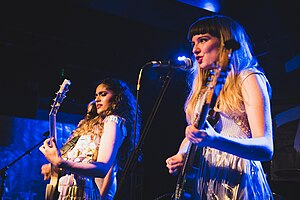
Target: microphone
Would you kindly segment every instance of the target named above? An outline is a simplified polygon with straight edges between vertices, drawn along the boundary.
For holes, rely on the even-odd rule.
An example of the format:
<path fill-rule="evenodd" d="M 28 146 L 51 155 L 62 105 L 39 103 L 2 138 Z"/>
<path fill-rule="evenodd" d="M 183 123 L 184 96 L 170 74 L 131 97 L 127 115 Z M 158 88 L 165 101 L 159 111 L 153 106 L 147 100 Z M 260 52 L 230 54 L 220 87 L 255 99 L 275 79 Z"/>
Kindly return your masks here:
<path fill-rule="evenodd" d="M 162 67 L 178 69 L 187 70 L 191 69 L 193 67 L 193 63 L 191 59 L 189 58 L 184 58 L 179 60 L 175 60 L 157 61 L 152 61 L 148 63 L 149 65 L 150 63 L 151 67 Z"/>

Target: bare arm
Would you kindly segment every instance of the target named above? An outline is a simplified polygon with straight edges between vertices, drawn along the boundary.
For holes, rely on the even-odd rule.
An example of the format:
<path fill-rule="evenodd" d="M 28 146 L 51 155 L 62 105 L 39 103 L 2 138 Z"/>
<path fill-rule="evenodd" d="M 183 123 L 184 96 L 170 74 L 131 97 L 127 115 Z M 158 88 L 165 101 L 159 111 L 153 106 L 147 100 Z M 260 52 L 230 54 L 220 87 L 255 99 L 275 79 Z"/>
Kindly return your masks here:
<path fill-rule="evenodd" d="M 84 176 L 97 177 L 104 177 L 107 173 L 112 165 L 116 157 L 119 148 L 122 142 L 122 132 L 120 127 L 114 121 L 108 120 L 104 125 L 104 130 L 103 134 L 101 138 L 98 154 L 97 162 L 89 163 L 78 163 L 71 161 L 67 161 L 61 158 L 55 145 L 52 139 L 45 140 L 44 145 L 40 149 L 47 159 L 50 162 L 57 167 L 66 169 L 74 173 L 77 173 Z M 50 141 L 50 145 L 48 144 Z"/>
<path fill-rule="evenodd" d="M 186 137 L 192 142 L 200 146 L 209 146 L 244 158 L 263 161 L 270 160 L 273 154 L 272 124 L 270 106 L 270 102 L 264 79 L 260 75 L 252 74 L 245 79 L 242 88 L 242 94 L 244 99 L 246 112 L 247 114 L 252 135 L 252 139 L 242 139 L 224 136 L 216 133 L 212 127 L 200 131 L 193 126 L 188 126 L 186 130 Z"/>
<path fill-rule="evenodd" d="M 188 139 L 186 138 L 185 137 L 182 141 L 178 151 L 177 154 L 174 155 L 166 159 L 166 167 L 167 167 L 170 174 L 176 175 L 181 168 L 183 163 L 184 158 L 184 154 L 187 152 L 188 146 L 190 143 Z"/>

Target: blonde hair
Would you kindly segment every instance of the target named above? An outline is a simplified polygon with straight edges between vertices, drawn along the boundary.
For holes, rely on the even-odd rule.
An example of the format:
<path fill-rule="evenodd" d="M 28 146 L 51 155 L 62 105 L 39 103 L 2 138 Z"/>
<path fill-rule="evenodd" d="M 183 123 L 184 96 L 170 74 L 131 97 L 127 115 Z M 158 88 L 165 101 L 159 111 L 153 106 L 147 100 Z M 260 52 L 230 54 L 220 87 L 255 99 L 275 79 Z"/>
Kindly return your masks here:
<path fill-rule="evenodd" d="M 188 34 L 188 38 L 191 42 L 191 38 L 195 35 L 208 33 L 213 36 L 219 38 L 220 42 L 219 55 L 219 63 L 224 63 L 227 55 L 227 51 L 223 46 L 226 41 L 233 40 L 240 44 L 240 48 L 234 51 L 231 55 L 230 70 L 223 87 L 216 102 L 214 109 L 217 111 L 221 111 L 233 115 L 242 115 L 245 111 L 243 99 L 241 91 L 242 80 L 243 74 L 248 73 L 252 69 L 258 67 L 258 62 L 253 55 L 252 47 L 250 43 L 249 38 L 244 29 L 239 23 L 228 17 L 220 15 L 213 15 L 205 17 L 199 19 L 190 26 Z M 187 122 L 191 124 L 198 101 L 205 93 L 207 89 L 206 84 L 210 72 L 208 70 L 204 70 L 198 67 L 198 63 L 194 62 L 193 70 L 190 71 L 189 81 L 191 90 L 186 100 L 184 108 L 186 115 Z"/>

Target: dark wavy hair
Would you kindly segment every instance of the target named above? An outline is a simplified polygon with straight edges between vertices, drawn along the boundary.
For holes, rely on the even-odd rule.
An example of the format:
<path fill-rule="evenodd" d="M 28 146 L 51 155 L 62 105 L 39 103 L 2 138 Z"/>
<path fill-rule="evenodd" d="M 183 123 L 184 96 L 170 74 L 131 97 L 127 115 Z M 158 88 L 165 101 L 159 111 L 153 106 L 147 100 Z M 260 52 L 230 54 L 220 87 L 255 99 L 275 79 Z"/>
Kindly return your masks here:
<path fill-rule="evenodd" d="M 72 148 L 80 136 L 92 131 L 93 131 L 95 126 L 97 126 L 101 129 L 103 129 L 103 123 L 102 123 L 106 116 L 111 115 L 116 115 L 125 119 L 125 126 L 127 131 L 127 135 L 119 149 L 117 157 L 118 162 L 119 170 L 122 171 L 129 157 L 134 149 L 138 143 L 140 137 L 141 121 L 141 111 L 139 106 L 134 95 L 133 94 L 131 89 L 127 83 L 119 79 L 113 78 L 105 78 L 96 84 L 96 88 L 101 84 L 105 85 L 105 87 L 113 92 L 113 95 L 110 101 L 111 105 L 108 109 L 99 114 L 97 112 L 96 104 L 95 99 L 87 104 L 87 112 L 84 118 L 79 122 L 77 127 L 72 133 L 64 145 L 61 149 L 62 156 Z M 141 155 L 138 160 L 141 161 Z"/>
<path fill-rule="evenodd" d="M 125 125 L 127 132 L 127 136 L 119 150 L 118 157 L 121 170 L 133 149 L 137 145 L 141 126 L 141 112 L 140 108 L 137 104 L 136 99 L 132 92 L 132 90 L 129 86 L 129 84 L 119 79 L 109 77 L 104 79 L 97 83 L 97 87 L 101 84 L 105 85 L 107 89 L 112 91 L 114 95 L 113 96 L 110 102 L 111 106 L 100 114 L 101 118 L 104 118 L 109 115 L 116 115 L 121 117 L 126 120 Z M 94 101 L 92 107 L 88 113 L 89 117 L 93 118 L 97 116 L 97 110 L 95 107 L 95 103 Z"/>

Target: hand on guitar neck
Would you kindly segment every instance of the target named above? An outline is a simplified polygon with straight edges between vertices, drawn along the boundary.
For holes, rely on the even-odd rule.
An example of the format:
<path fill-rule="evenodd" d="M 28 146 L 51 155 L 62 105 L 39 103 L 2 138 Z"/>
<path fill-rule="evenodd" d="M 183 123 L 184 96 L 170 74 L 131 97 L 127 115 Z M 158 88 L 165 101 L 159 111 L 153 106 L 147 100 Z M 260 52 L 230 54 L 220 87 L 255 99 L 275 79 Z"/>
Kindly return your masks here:
<path fill-rule="evenodd" d="M 69 80 L 65 79 L 61 85 L 59 90 L 56 94 L 56 96 L 52 105 L 51 104 L 51 109 L 49 115 L 49 126 L 50 138 L 46 139 L 43 145 L 38 149 L 45 155 L 46 150 L 48 155 L 47 159 L 52 162 L 50 164 L 46 164 L 41 167 L 41 173 L 44 174 L 44 180 L 48 180 L 50 177 L 50 182 L 51 183 L 47 184 L 45 195 L 45 200 L 50 200 L 57 199 L 58 195 L 57 188 L 59 176 L 59 169 L 52 164 L 51 164 L 52 163 L 58 163 L 60 158 L 60 153 L 58 149 L 56 144 L 57 140 L 56 119 L 56 115 L 61 105 L 63 100 L 66 96 L 66 92 L 68 91 L 68 88 L 71 83 Z M 51 154 L 48 153 L 51 152 Z"/>
<path fill-rule="evenodd" d="M 206 146 L 206 139 L 208 134 L 217 134 L 207 120 L 214 123 L 218 120 L 216 111 L 214 113 L 214 107 L 216 104 L 217 99 L 225 83 L 228 73 L 230 70 L 229 62 L 232 51 L 231 46 L 228 50 L 228 42 L 226 43 L 223 49 L 222 47 L 221 61 L 216 63 L 215 67 L 209 70 L 209 76 L 207 77 L 206 86 L 207 89 L 198 100 L 194 115 L 193 125 L 187 126 L 185 133 L 186 137 L 181 145 L 180 150 L 184 146 L 188 147 L 183 160 L 178 156 L 174 156 L 167 160 L 167 165 L 170 173 L 175 172 L 181 168 L 178 177 L 174 194 L 172 198 L 174 200 L 191 200 L 197 198 L 196 196 L 192 196 L 197 192 L 196 175 L 198 170 L 200 170 L 200 162 L 202 155 L 203 148 Z M 195 137 L 194 133 L 206 129 L 204 132 L 200 132 Z"/>

